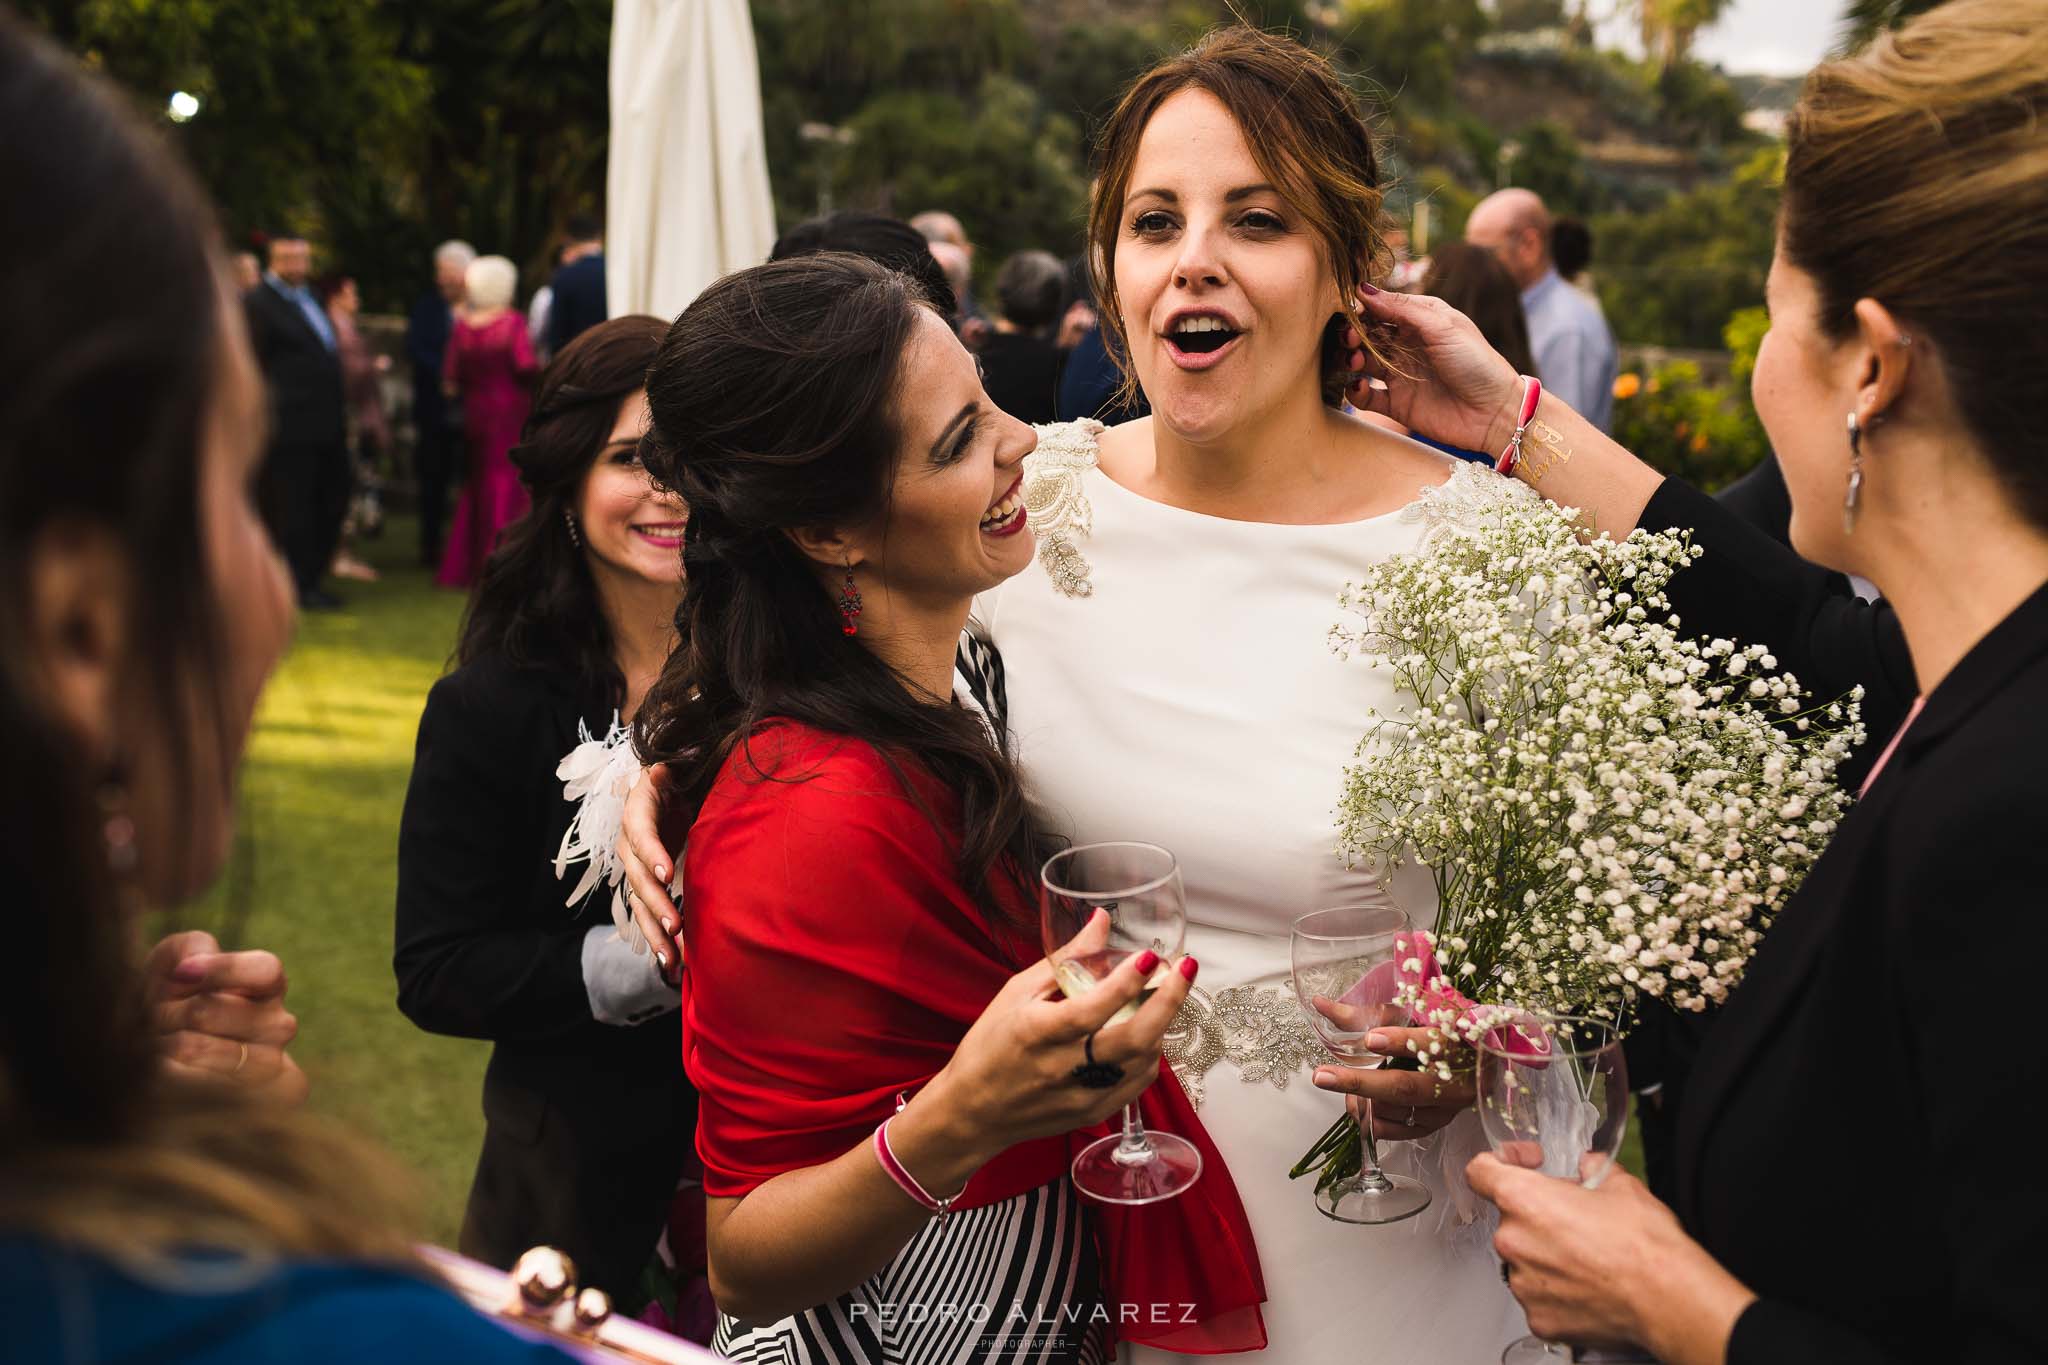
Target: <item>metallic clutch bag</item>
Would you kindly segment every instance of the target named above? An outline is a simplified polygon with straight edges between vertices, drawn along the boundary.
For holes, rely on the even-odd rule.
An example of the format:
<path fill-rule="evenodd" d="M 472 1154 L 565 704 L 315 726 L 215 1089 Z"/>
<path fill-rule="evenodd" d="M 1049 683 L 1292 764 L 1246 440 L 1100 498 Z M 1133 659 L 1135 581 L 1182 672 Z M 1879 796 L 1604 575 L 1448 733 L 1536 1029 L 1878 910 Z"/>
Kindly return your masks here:
<path fill-rule="evenodd" d="M 509 1274 L 437 1246 L 419 1246 L 421 1259 L 480 1312 L 494 1316 L 514 1332 L 544 1340 L 593 1365 L 684 1365 L 721 1359 L 700 1346 L 632 1320 L 613 1316 L 608 1295 L 594 1287 L 578 1289 L 573 1260 L 553 1247 L 536 1247 L 524 1254 Z"/>

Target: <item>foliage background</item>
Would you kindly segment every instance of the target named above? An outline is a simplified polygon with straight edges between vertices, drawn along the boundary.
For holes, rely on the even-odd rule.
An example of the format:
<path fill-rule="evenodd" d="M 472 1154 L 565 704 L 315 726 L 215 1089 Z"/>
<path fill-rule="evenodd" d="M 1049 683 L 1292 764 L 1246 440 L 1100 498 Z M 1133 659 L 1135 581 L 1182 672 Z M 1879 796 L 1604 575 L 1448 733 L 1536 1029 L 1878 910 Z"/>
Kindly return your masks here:
<path fill-rule="evenodd" d="M 788 0 L 753 0 L 777 216 L 786 227 L 829 203 L 897 213 L 949 206 L 969 222 L 984 280 L 1017 248 L 1077 249 L 1093 129 L 1135 72 L 1232 15 L 1291 32 L 1327 53 L 1377 113 L 1395 183 L 1389 205 L 1402 218 L 1427 200 L 1436 234 L 1457 232 L 1472 202 L 1500 183 L 1526 183 L 1597 227 L 1606 292 L 1627 340 L 1712 347 L 1732 307 L 1756 301 L 1771 202 L 1767 179 L 1734 177 L 1762 144 L 1742 127 L 1743 104 L 1730 83 L 1671 49 L 1667 60 L 1638 62 L 1592 48 L 1582 0 Z M 201 171 L 237 244 L 281 226 L 310 234 L 324 259 L 356 274 L 371 310 L 400 310 L 424 283 L 426 251 L 453 234 L 512 256 L 537 283 L 566 216 L 603 207 L 610 0 L 41 0 L 28 0 L 28 15 L 136 94 Z M 1726 0 L 1635 0 L 1649 36 Z M 197 95 L 201 114 L 175 126 L 160 113 L 171 90 Z M 851 143 L 805 137 L 806 125 L 849 129 Z"/>

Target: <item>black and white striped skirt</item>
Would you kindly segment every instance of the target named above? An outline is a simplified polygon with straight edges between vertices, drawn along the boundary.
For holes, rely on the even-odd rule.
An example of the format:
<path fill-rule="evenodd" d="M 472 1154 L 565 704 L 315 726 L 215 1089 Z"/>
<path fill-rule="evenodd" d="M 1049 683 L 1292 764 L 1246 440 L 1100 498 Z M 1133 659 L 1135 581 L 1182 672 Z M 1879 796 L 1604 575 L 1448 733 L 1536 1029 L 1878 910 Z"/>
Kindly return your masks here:
<path fill-rule="evenodd" d="M 1098 1260 L 1091 1223 L 1069 1180 L 1064 1178 L 1006 1201 L 957 1213 L 927 1226 L 883 1270 L 833 1302 L 771 1324 L 746 1325 L 722 1315 L 711 1348 L 733 1360 L 761 1365 L 1100 1365 L 1107 1357 Z"/>

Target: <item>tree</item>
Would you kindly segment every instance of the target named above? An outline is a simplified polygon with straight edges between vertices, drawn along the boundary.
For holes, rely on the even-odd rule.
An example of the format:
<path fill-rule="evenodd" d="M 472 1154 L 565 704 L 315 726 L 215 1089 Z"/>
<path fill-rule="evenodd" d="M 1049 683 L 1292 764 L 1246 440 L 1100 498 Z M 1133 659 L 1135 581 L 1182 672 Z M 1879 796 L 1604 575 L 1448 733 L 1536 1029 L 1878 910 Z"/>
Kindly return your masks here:
<path fill-rule="evenodd" d="M 1716 348 L 1723 344 L 1723 328 L 1733 313 L 1762 302 L 1764 280 L 1774 248 L 1775 222 L 1783 160 L 1782 148 L 1763 148 L 1728 181 L 1674 196 L 1652 212 L 1607 214 L 1594 219 L 1595 267 L 1603 305 L 1614 331 L 1625 341 L 1680 347 Z"/>
<path fill-rule="evenodd" d="M 1846 53 L 1858 50 L 1879 34 L 1937 6 L 1944 0 L 1851 0 L 1844 18 L 1844 29 L 1839 51 Z"/>
<path fill-rule="evenodd" d="M 1660 71 L 1668 71 L 1688 58 L 1692 42 L 1699 30 L 1712 25 L 1727 8 L 1731 0 L 1635 0 L 1645 53 L 1657 61 Z"/>

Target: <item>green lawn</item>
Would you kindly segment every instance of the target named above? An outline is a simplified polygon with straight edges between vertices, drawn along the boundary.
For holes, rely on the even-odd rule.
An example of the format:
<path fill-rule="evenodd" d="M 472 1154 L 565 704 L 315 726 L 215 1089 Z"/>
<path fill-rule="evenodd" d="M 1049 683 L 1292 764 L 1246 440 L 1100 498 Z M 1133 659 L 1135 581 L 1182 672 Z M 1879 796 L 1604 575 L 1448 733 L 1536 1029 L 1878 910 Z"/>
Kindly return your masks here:
<path fill-rule="evenodd" d="M 426 1035 L 397 1012 L 391 961 L 397 827 L 410 769 L 415 729 L 428 687 L 444 670 L 460 615 L 462 595 L 432 586 L 430 572 L 417 566 L 412 524 L 398 521 L 357 551 L 383 571 L 380 583 L 338 585 L 348 604 L 341 612 L 301 615 L 296 640 L 265 695 L 241 782 L 240 829 L 233 861 L 220 889 L 187 918 L 239 946 L 263 946 L 280 954 L 290 975 L 289 1002 L 302 1024 L 294 1052 L 313 1084 L 311 1103 L 372 1133 L 425 1178 L 424 1232 L 452 1246 L 482 1132 L 480 1084 L 489 1044 Z"/>
<path fill-rule="evenodd" d="M 345 584 L 345 611 L 301 616 L 296 640 L 264 698 L 242 780 L 241 825 L 233 862 L 220 888 L 185 918 L 220 934 L 229 946 L 262 946 L 279 953 L 290 972 L 290 1003 L 302 1023 L 294 1051 L 313 1084 L 312 1103 L 376 1136 L 425 1178 L 424 1232 L 452 1246 L 482 1132 L 478 1095 L 489 1044 L 426 1035 L 398 1013 L 390 961 L 397 830 L 419 712 L 453 645 L 462 597 L 432 586 L 429 573 L 412 562 L 412 525 L 395 521 L 381 539 L 357 547 L 385 575 L 376 585 Z M 1623 1160 L 1640 1170 L 1633 1130 Z"/>

